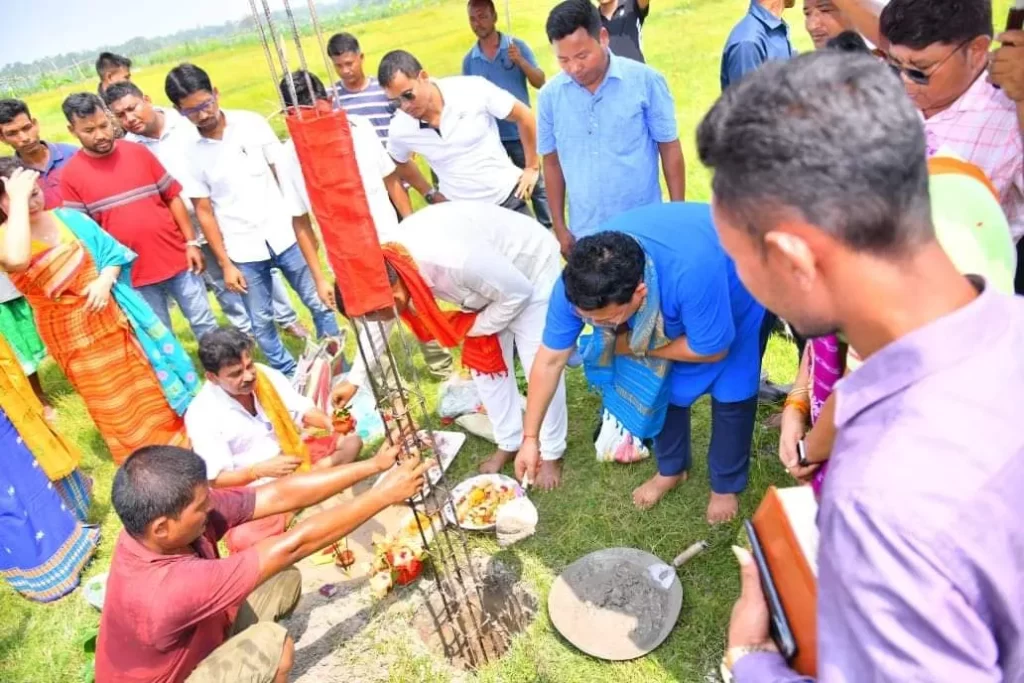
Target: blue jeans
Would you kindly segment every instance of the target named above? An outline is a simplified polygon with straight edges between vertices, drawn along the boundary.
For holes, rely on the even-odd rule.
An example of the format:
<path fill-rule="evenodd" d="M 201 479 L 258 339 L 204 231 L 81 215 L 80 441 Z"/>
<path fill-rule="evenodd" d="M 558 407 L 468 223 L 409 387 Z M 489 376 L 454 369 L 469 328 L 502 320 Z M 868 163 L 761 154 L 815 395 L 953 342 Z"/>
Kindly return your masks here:
<path fill-rule="evenodd" d="M 313 278 L 297 244 L 296 243 L 280 254 L 272 254 L 270 259 L 263 261 L 237 264 L 247 283 L 247 292 L 244 296 L 245 305 L 253 325 L 253 334 L 271 366 L 288 376 L 292 375 L 296 368 L 296 362 L 285 348 L 275 325 L 272 300 L 272 267 L 278 267 L 304 304 L 312 314 L 318 337 L 339 335 L 340 331 L 333 312 L 320 301 Z"/>
<path fill-rule="evenodd" d="M 197 341 L 205 334 L 217 328 L 217 323 L 213 315 L 202 278 L 187 270 L 165 281 L 137 288 L 138 292 L 168 329 L 172 330 L 168 305 L 168 299 L 173 298 L 189 324 Z"/>
<path fill-rule="evenodd" d="M 549 228 L 553 227 L 543 176 L 539 176 L 532 197 L 532 207 L 537 221 Z M 520 140 L 503 140 L 502 143 L 513 163 L 520 169 L 524 168 L 526 163 L 525 152 Z"/>
<path fill-rule="evenodd" d="M 207 268 L 203 275 L 206 284 L 214 293 L 225 316 L 232 325 L 246 334 L 252 334 L 252 326 L 241 294 L 228 290 L 224 282 L 223 270 L 208 246 L 202 246 Z M 298 317 L 292 306 L 283 277 L 278 269 L 274 269 L 272 273 L 273 287 L 273 308 L 275 322 L 282 327 L 297 322 Z"/>

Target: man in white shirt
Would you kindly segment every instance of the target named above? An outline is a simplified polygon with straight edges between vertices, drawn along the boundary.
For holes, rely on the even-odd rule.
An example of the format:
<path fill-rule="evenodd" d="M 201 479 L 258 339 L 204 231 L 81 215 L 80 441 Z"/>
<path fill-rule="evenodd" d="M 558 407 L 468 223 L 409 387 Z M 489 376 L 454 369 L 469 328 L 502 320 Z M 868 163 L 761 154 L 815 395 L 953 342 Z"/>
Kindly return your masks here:
<path fill-rule="evenodd" d="M 536 149 L 536 120 L 531 110 L 513 95 L 481 77 L 465 75 L 432 80 L 414 56 L 402 49 L 385 54 L 378 69 L 379 82 L 398 109 L 389 127 L 388 152 L 397 163 L 401 176 L 432 204 L 446 200 L 480 201 L 502 206 L 531 216 L 527 205 L 539 177 L 540 162 Z M 499 119 L 516 123 L 526 154 L 525 170 L 521 170 L 512 162 L 501 143 L 497 123 Z M 412 163 L 413 153 L 422 155 L 439 179 L 437 190 L 429 185 Z"/>
<path fill-rule="evenodd" d="M 218 93 L 203 70 L 191 64 L 182 64 L 168 72 L 164 91 L 180 113 L 196 125 L 199 135 L 188 156 L 188 179 L 182 179 L 186 194 L 192 197 L 204 233 L 215 256 L 223 269 L 226 287 L 243 295 L 252 320 L 254 335 L 271 366 L 289 376 L 296 370 L 296 362 L 283 345 L 273 321 L 271 268 L 278 267 L 313 316 L 318 336 L 334 336 L 340 332 L 332 311 L 319 299 L 316 277 L 321 275 L 316 253 L 316 239 L 311 230 L 296 233 L 276 179 L 274 165 L 280 160 L 283 148 L 264 118 L 252 112 L 219 109 Z"/>
<path fill-rule="evenodd" d="M 451 201 L 424 208 L 401 223 L 394 240 L 405 251 L 434 298 L 477 315 L 465 339 L 497 335 L 505 371 L 471 373 L 494 429 L 498 451 L 479 467 L 482 472 L 496 472 L 514 458 L 525 439 L 539 440 L 543 460 L 560 460 L 566 448 L 567 422 L 564 376 L 560 380 L 539 434 L 524 434 L 521 403 L 513 368 L 513 351 L 517 354 L 527 375 L 540 345 L 551 292 L 562 268 L 558 242 L 536 221 L 503 208 L 483 202 Z M 420 318 L 429 314 L 414 296 L 419 283 L 403 281 L 393 258 L 395 252 L 385 252 L 398 312 Z M 345 405 L 365 379 L 367 370 L 358 356 L 349 378 L 335 389 L 332 398 L 336 404 Z M 374 334 L 375 358 L 382 355 L 379 338 Z"/>
<path fill-rule="evenodd" d="M 398 176 L 395 164 L 380 143 L 369 120 L 358 115 L 347 115 L 357 164 L 373 221 L 381 244 L 390 240 L 399 226 L 398 214 L 404 217 L 413 213 L 408 195 Z M 312 209 L 294 142 L 290 140 L 285 143 L 285 152 L 278 174 L 285 200 L 292 214 L 296 232 L 312 230 L 311 215 Z M 331 106 L 325 88 L 317 75 L 299 70 L 292 74 L 296 97 L 300 106 Z M 447 379 L 451 374 L 454 361 L 450 353 L 434 341 L 421 345 L 431 376 L 439 380 Z M 322 301 L 332 308 L 336 307 L 332 284 L 326 283 L 327 292 L 321 289 L 325 283 L 321 277 L 318 287 Z M 280 90 L 287 108 L 294 106 L 291 88 L 285 79 L 281 81 Z"/>
<path fill-rule="evenodd" d="M 347 118 L 350 128 L 356 161 L 371 214 L 380 242 L 386 242 L 398 227 L 398 216 L 405 217 L 413 213 L 408 194 L 403 187 L 394 163 L 381 144 L 369 120 L 360 116 L 348 114 Z M 311 225 L 310 216 L 312 209 L 299 160 L 293 140 L 284 142 L 284 152 L 278 168 L 278 178 L 286 204 L 293 218 L 297 231 Z M 322 106 L 330 109 L 330 101 L 322 81 L 314 74 L 296 70 L 291 76 L 299 106 L 306 107 Z M 282 80 L 279 88 L 286 107 L 295 107 L 291 88 L 286 80 Z M 329 293 L 327 298 L 320 297 L 328 302 L 331 298 Z"/>
<path fill-rule="evenodd" d="M 206 463 L 208 479 L 214 487 L 236 487 L 265 483 L 271 479 L 292 474 L 302 462 L 297 455 L 285 452 L 286 445 L 273 422 L 276 409 L 286 411 L 295 433 L 306 427 L 333 432 L 332 419 L 295 389 L 284 375 L 274 369 L 252 361 L 252 340 L 236 328 L 220 328 L 205 335 L 199 345 L 198 355 L 206 373 L 206 381 L 185 413 L 185 425 L 194 450 Z M 327 467 L 353 462 L 359 455 L 362 445 L 361 439 L 354 434 L 337 437 L 334 449 L 320 452 L 313 462 L 313 468 Z M 237 547 L 251 545 L 252 535 L 247 533 L 243 541 L 237 535 L 232 543 Z"/>
<path fill-rule="evenodd" d="M 107 87 L 104 96 L 105 102 L 126 134 L 125 139 L 144 145 L 156 156 L 171 176 L 178 180 L 189 175 L 188 154 L 192 146 L 199 138 L 198 130 L 174 110 L 155 106 L 134 82 L 124 81 Z M 203 252 L 206 269 L 202 275 L 207 286 L 212 289 L 225 316 L 231 324 L 248 334 L 252 334 L 252 326 L 242 298 L 238 293 L 228 290 L 224 283 L 222 269 L 204 237 L 190 202 L 186 203 L 197 235 L 197 243 Z M 276 268 L 272 273 L 274 318 L 281 328 L 297 337 L 308 337 L 308 331 L 299 323 L 280 273 Z"/>

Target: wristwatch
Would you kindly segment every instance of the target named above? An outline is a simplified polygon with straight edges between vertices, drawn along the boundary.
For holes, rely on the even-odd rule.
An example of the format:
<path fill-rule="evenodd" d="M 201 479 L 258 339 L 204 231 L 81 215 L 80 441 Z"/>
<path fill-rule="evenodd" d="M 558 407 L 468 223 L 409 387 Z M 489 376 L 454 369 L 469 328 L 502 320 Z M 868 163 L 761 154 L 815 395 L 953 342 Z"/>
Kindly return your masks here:
<path fill-rule="evenodd" d="M 722 678 L 725 683 L 730 683 L 734 680 L 733 671 L 735 666 L 739 660 L 749 654 L 774 652 L 777 651 L 768 645 L 754 645 L 752 646 L 741 646 L 731 647 L 727 649 L 723 658 L 721 669 Z"/>
<path fill-rule="evenodd" d="M 435 188 L 431 188 L 424 196 L 424 198 L 427 203 L 432 205 L 439 191 Z"/>

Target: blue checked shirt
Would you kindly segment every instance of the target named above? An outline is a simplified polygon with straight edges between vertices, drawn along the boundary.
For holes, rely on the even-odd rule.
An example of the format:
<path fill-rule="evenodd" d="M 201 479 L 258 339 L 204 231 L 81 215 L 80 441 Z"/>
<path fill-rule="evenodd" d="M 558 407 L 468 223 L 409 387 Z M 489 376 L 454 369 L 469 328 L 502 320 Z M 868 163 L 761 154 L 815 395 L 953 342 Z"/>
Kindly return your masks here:
<path fill-rule="evenodd" d="M 678 140 L 673 100 L 663 76 L 646 64 L 608 54 L 611 60 L 605 79 L 593 94 L 562 71 L 541 89 L 538 98 L 538 150 L 541 155 L 557 153 L 565 181 L 569 204 L 568 229 L 578 238 L 594 233 L 606 221 L 629 209 L 662 201 L 659 177 L 659 144 Z"/>

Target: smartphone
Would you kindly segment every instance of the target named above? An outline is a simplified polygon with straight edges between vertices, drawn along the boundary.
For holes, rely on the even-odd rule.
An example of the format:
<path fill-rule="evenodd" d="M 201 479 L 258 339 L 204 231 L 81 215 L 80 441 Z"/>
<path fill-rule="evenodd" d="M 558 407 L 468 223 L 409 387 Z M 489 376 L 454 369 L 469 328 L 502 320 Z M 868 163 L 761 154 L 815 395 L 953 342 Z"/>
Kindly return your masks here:
<path fill-rule="evenodd" d="M 788 619 L 785 614 L 761 545 L 758 539 L 753 525 L 750 520 L 745 520 L 744 525 L 752 550 L 752 554 L 758 569 L 761 585 L 768 604 L 770 615 L 770 632 L 773 639 L 780 652 L 786 660 L 791 660 L 797 654 L 797 646 Z"/>
<path fill-rule="evenodd" d="M 796 448 L 798 456 L 798 465 L 802 467 L 806 467 L 811 464 L 807 459 L 806 444 L 804 439 L 801 439 L 797 444 Z"/>

